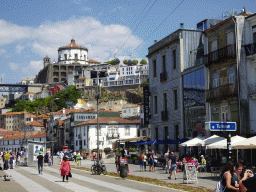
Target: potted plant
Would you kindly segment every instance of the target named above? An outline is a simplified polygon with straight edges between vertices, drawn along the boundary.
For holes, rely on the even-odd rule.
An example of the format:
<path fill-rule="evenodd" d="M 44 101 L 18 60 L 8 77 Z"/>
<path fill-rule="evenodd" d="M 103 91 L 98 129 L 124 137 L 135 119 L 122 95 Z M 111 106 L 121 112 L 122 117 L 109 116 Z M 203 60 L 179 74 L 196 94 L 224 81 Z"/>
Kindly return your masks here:
<path fill-rule="evenodd" d="M 106 154 L 107 154 L 112 150 L 108 147 L 106 148 L 104 148 L 105 155 Z"/>
<path fill-rule="evenodd" d="M 135 164 L 139 164 L 139 157 L 138 156 L 134 156 L 133 159 L 135 162 Z"/>

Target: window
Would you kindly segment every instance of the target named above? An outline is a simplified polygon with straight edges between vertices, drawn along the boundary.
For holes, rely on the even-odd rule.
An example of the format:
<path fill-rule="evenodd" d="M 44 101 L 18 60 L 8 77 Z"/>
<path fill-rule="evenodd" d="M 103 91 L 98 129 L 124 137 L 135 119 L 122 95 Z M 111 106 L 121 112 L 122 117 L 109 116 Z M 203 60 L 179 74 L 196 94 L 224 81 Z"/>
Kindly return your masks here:
<path fill-rule="evenodd" d="M 176 69 L 177 65 L 176 60 L 176 50 L 174 50 L 172 51 L 173 63 L 173 69 Z"/>
<path fill-rule="evenodd" d="M 166 70 L 166 58 L 164 54 L 162 57 L 162 69 L 164 73 Z"/>
<path fill-rule="evenodd" d="M 177 90 L 173 90 L 174 104 L 174 110 L 177 110 L 178 108 L 178 97 Z"/>
<path fill-rule="evenodd" d="M 157 96 L 154 96 L 154 114 L 157 114 L 158 113 L 157 108 Z"/>
<path fill-rule="evenodd" d="M 86 60 L 86 55 L 84 55 L 84 60 Z"/>
<path fill-rule="evenodd" d="M 227 45 L 233 45 L 234 43 L 234 33 L 233 32 L 229 32 L 227 35 Z"/>
<path fill-rule="evenodd" d="M 223 122 L 227 122 L 228 120 L 228 105 L 224 106 L 222 106 L 221 109 L 221 121 Z"/>
<path fill-rule="evenodd" d="M 130 126 L 125 126 L 125 136 L 130 136 Z"/>
<path fill-rule="evenodd" d="M 84 126 L 84 135 L 85 137 L 86 128 Z"/>
<path fill-rule="evenodd" d="M 67 60 L 67 54 L 64 54 L 64 59 Z"/>
<path fill-rule="evenodd" d="M 75 54 L 75 60 L 78 60 L 78 54 Z"/>
<path fill-rule="evenodd" d="M 76 141 L 76 146 L 78 146 L 78 141 Z"/>
<path fill-rule="evenodd" d="M 153 63 L 153 77 L 157 77 L 156 64 L 156 60 L 154 60 Z"/>
<path fill-rule="evenodd" d="M 126 113 L 126 110 L 124 110 L 124 113 Z"/>
<path fill-rule="evenodd" d="M 231 67 L 233 68 L 228 69 L 228 80 L 229 84 L 235 83 L 236 79 L 236 75 L 235 71 L 236 71 L 235 67 Z"/>
<path fill-rule="evenodd" d="M 167 111 L 167 93 L 163 93 L 163 105 L 164 103 L 163 110 L 166 111 Z"/>
<path fill-rule="evenodd" d="M 84 140 L 84 146 L 86 146 L 86 140 Z"/>
<path fill-rule="evenodd" d="M 211 41 L 211 52 L 213 52 L 217 50 L 218 49 L 217 46 L 217 39 L 215 39 Z"/>
<path fill-rule="evenodd" d="M 256 25 L 252 27 L 253 38 L 253 42 L 256 43 Z"/>
<path fill-rule="evenodd" d="M 155 129 L 156 140 L 158 140 L 159 135 L 158 134 L 158 127 L 156 128 Z M 158 146 L 160 145 L 156 145 L 156 151 L 158 151 Z"/>
<path fill-rule="evenodd" d="M 168 139 L 169 134 L 168 129 L 168 127 L 164 127 L 164 133 L 165 131 L 164 139 Z"/>
<path fill-rule="evenodd" d="M 139 83 L 139 79 L 137 79 L 136 78 L 135 83 Z"/>
<path fill-rule="evenodd" d="M 219 72 L 215 72 L 217 73 L 213 73 L 213 83 L 212 87 L 215 88 L 220 86 L 220 76 Z"/>

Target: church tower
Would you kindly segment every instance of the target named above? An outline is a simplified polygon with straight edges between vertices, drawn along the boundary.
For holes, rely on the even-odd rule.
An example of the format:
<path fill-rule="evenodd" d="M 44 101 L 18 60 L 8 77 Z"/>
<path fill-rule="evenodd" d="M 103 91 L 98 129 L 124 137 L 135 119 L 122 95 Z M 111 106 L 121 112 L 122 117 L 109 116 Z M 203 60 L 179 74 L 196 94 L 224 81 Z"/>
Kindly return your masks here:
<path fill-rule="evenodd" d="M 44 67 L 45 67 L 50 64 L 50 59 L 46 54 L 46 57 L 44 59 Z"/>

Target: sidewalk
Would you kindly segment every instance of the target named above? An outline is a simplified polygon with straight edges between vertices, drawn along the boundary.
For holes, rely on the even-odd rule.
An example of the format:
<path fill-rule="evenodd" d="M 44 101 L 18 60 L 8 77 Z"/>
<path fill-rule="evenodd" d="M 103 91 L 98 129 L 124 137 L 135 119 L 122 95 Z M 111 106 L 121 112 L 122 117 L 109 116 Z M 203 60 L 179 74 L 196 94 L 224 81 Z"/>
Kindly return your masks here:
<path fill-rule="evenodd" d="M 140 172 L 139 169 L 139 165 L 130 164 L 129 167 L 129 175 L 147 177 L 164 181 L 172 183 L 183 184 L 183 172 L 178 172 L 177 175 L 177 180 L 174 179 L 174 173 L 171 180 L 167 178 L 169 175 L 166 171 L 161 168 L 160 169 L 157 167 L 155 172 L 150 172 L 149 170 L 149 166 L 147 166 L 147 168 L 146 172 Z M 221 178 L 211 176 L 211 173 L 205 172 L 200 172 L 202 173 L 198 173 L 197 178 L 198 176 L 198 184 L 195 182 L 190 182 L 188 185 L 201 187 L 214 190 L 216 186 L 216 184 L 220 179 Z M 91 160 L 82 160 L 80 166 L 84 167 L 89 168 L 95 163 Z M 105 164 L 108 172 L 111 172 L 116 173 L 116 167 L 114 163 L 109 163 L 111 164 Z M 71 162 L 72 165 L 77 165 L 73 162 Z M 185 179 L 184 184 L 188 183 Z"/>

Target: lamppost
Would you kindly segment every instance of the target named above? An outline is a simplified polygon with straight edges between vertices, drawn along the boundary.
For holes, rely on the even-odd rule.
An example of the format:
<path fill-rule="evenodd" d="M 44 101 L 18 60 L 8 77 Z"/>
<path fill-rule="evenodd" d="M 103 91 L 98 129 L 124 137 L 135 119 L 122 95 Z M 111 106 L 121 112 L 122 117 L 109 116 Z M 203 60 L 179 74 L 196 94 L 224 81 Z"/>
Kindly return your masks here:
<path fill-rule="evenodd" d="M 59 98 L 55 98 L 53 99 L 52 100 L 52 111 L 51 109 L 52 113 L 51 123 L 52 135 L 51 141 L 52 140 L 51 142 L 50 140 L 51 144 L 51 151 L 52 163 L 53 165 L 53 146 L 55 141 L 53 141 L 53 124 L 54 120 L 53 111 L 53 101 L 55 100 L 59 100 Z"/>

